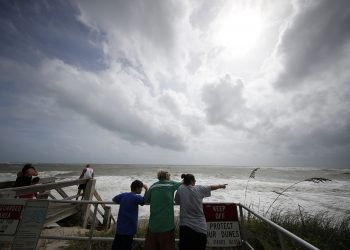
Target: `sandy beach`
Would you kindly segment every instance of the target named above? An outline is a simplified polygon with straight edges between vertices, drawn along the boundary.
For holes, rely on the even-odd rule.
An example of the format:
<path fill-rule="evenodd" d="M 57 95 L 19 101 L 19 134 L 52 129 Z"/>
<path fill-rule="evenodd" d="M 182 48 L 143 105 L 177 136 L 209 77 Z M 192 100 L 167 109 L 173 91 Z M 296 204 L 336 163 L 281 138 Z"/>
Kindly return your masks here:
<path fill-rule="evenodd" d="M 46 228 L 42 230 L 42 234 L 40 235 L 53 236 L 84 236 L 85 233 L 89 231 L 89 229 L 84 229 L 80 227 L 75 226 L 73 227 L 63 227 L 57 226 L 59 227 Z M 39 240 L 37 249 L 41 250 L 48 249 L 53 250 L 62 249 L 68 245 L 69 241 L 61 240 L 43 239 Z"/>

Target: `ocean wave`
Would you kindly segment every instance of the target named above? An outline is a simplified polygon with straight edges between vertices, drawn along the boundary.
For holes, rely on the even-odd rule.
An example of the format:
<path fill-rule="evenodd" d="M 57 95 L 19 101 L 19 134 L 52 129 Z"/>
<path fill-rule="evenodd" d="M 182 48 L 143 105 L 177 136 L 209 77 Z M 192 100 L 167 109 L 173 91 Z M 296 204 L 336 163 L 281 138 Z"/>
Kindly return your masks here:
<path fill-rule="evenodd" d="M 197 185 L 228 184 L 227 188 L 212 191 L 212 196 L 204 199 L 204 202 L 227 202 L 244 203 L 262 213 L 267 210 L 272 203 L 277 199 L 272 209 L 293 210 L 298 209 L 298 205 L 304 207 L 306 211 L 314 212 L 319 211 L 327 211 L 340 214 L 348 213 L 348 208 L 350 201 L 350 181 L 349 170 L 336 170 L 288 168 L 262 168 L 257 171 L 254 178 L 248 178 L 253 168 L 221 168 L 217 167 L 213 168 L 197 166 L 175 167 L 167 166 L 167 170 L 171 173 L 172 180 L 181 181 L 180 177 L 182 173 L 193 173 L 197 181 Z M 153 183 L 157 181 L 156 176 L 159 167 L 152 167 L 112 166 L 110 165 L 106 166 L 100 165 L 95 168 L 96 188 L 101 197 L 106 201 L 111 201 L 114 196 L 122 192 L 129 192 L 131 182 L 136 179 L 141 180 L 149 186 Z M 77 179 L 81 171 L 82 166 L 78 165 L 76 166 L 60 165 L 59 167 L 47 166 L 42 166 L 38 167 L 40 177 L 57 177 L 58 181 Z M 12 168 L 1 168 L 0 181 L 8 181 L 15 180 L 17 171 Z M 332 181 L 325 183 L 321 183 L 303 182 L 306 178 L 321 177 L 332 179 Z M 149 213 L 149 206 L 145 206 L 140 209 L 140 216 L 147 216 Z M 284 192 L 279 198 L 277 192 L 282 192 L 288 187 L 300 181 L 302 181 Z M 112 206 L 112 214 L 116 215 L 118 210 L 118 206 Z M 73 193 L 77 193 L 77 187 L 73 186 L 68 190 Z"/>

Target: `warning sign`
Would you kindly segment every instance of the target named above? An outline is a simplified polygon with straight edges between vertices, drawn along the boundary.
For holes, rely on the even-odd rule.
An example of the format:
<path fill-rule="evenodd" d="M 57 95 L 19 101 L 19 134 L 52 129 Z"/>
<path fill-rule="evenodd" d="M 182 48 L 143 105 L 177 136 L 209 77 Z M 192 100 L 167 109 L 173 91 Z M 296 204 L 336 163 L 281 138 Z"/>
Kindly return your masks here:
<path fill-rule="evenodd" d="M 238 219 L 237 206 L 233 203 L 204 203 L 203 206 L 203 210 L 206 218 L 207 224 L 207 247 L 220 247 L 241 246 L 241 240 Z"/>
<path fill-rule="evenodd" d="M 45 222 L 49 201 L 45 200 L 8 199 L 1 199 L 0 210 L 0 242 L 11 245 L 11 250 L 19 250 L 36 249 L 37 243 L 39 239 L 42 227 Z"/>
<path fill-rule="evenodd" d="M 36 249 L 37 243 L 43 226 L 45 222 L 49 201 L 45 200 L 27 200 L 20 223 L 13 241 L 12 247 L 11 249 L 21 250 L 30 249 Z"/>
<path fill-rule="evenodd" d="M 10 204 L 0 204 L 0 235 L 14 235 L 21 217 L 21 215 L 24 205 Z"/>

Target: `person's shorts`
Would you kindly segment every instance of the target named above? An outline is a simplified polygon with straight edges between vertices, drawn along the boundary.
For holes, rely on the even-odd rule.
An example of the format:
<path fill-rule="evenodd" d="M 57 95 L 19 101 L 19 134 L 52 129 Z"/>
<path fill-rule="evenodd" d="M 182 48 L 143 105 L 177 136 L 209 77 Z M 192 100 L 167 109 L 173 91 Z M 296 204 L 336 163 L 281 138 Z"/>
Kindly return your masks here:
<path fill-rule="evenodd" d="M 145 246 L 144 250 L 175 250 L 175 232 L 176 231 L 172 230 L 171 231 L 155 233 L 151 233 L 149 230 L 146 237 Z"/>
<path fill-rule="evenodd" d="M 86 186 L 86 183 L 82 184 L 79 184 L 78 189 L 79 190 L 85 190 Z"/>

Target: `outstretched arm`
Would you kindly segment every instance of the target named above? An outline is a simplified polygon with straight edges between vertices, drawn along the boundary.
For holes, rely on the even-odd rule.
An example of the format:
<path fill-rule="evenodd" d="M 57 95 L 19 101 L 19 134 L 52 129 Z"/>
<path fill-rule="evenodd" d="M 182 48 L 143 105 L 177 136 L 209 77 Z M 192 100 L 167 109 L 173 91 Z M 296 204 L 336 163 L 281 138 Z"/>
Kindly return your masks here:
<path fill-rule="evenodd" d="M 227 184 L 221 184 L 219 185 L 212 185 L 210 186 L 211 190 L 224 189 L 225 189 Z"/>

